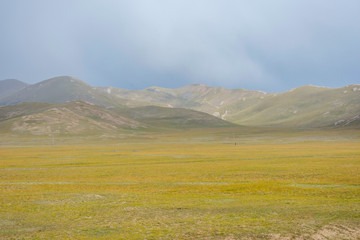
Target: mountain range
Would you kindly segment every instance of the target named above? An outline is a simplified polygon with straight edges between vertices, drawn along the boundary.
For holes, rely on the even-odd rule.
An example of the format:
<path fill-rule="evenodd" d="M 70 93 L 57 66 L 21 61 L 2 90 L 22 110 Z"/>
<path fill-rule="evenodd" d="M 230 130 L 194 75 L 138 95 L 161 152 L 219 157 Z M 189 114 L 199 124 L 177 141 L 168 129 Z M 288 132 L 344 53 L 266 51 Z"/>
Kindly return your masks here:
<path fill-rule="evenodd" d="M 175 89 L 170 89 L 158 87 L 151 87 L 141 90 L 129 90 L 110 87 L 94 87 L 83 81 L 69 76 L 61 76 L 30 85 L 14 79 L 0 81 L 0 126 L 0 130 L 23 131 L 36 134 L 87 132 L 91 131 L 98 132 L 118 129 L 184 128 L 201 127 L 226 127 L 239 125 L 248 126 L 261 126 L 294 127 L 300 128 L 347 127 L 360 128 L 360 85 L 355 84 L 339 88 L 318 87 L 309 85 L 300 87 L 281 93 L 271 93 L 241 89 L 228 89 L 219 87 L 215 88 L 199 84 L 190 85 Z"/>

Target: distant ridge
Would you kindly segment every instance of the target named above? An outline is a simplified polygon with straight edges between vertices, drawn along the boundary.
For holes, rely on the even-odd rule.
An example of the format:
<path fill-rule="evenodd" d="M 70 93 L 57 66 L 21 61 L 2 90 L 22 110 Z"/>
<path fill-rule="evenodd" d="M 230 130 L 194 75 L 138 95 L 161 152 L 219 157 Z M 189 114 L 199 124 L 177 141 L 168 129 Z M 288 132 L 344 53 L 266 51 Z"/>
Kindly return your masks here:
<path fill-rule="evenodd" d="M 75 78 L 68 76 L 61 76 L 53 78 L 31 85 L 29 85 L 7 97 L 1 99 L 0 104 L 3 105 L 8 105 L 15 104 L 23 102 L 38 102 L 61 103 L 78 100 L 92 102 L 101 105 L 111 102 L 107 94 L 106 94 L 98 88 L 94 88 L 85 82 Z"/>
<path fill-rule="evenodd" d="M 186 109 L 175 109 L 156 107 L 130 108 L 126 110 L 118 108 L 114 109 L 107 109 L 88 102 L 76 101 L 65 103 L 24 103 L 0 107 L 0 129 L 2 133 L 16 133 L 38 135 L 49 135 L 53 134 L 60 135 L 81 135 L 104 134 L 116 134 L 126 131 L 143 130 L 196 128 L 233 127 L 237 125 L 222 120 L 208 114 Z M 151 108 L 157 108 L 156 110 Z"/>
<path fill-rule="evenodd" d="M 16 79 L 7 79 L 5 80 L 1 80 L 0 83 L 0 99 L 4 98 L 28 86 L 29 85 Z"/>
<path fill-rule="evenodd" d="M 359 126 L 351 119 L 356 119 L 360 114 L 360 85 L 355 84 L 339 88 L 318 87 L 311 85 L 303 86 L 281 93 L 268 93 L 261 91 L 254 91 L 243 89 L 229 89 L 218 87 L 211 87 L 200 84 L 194 84 L 175 89 L 170 89 L 158 87 L 151 87 L 141 90 L 129 90 L 110 87 L 94 87 L 81 80 L 68 76 L 52 78 L 32 85 L 22 85 L 16 90 L 5 87 L 1 90 L 8 94 L 0 98 L 0 105 L 10 105 L 25 102 L 35 102 L 64 103 L 72 101 L 84 101 L 108 108 L 122 108 L 125 112 L 129 108 L 152 106 L 171 108 L 182 108 L 195 110 L 212 115 L 220 119 L 247 126 L 276 126 L 308 128 L 317 127 L 336 127 L 343 126 L 338 123 L 347 123 L 346 126 Z M 155 112 L 160 109 L 152 108 Z M 150 108 L 143 108 L 148 112 Z"/>

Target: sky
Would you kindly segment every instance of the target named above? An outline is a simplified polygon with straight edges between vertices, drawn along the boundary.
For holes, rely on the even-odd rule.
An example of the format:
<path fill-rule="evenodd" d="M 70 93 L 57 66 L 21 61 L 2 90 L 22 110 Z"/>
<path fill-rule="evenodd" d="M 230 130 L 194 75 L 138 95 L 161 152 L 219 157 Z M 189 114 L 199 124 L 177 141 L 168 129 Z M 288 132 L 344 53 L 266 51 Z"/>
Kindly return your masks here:
<path fill-rule="evenodd" d="M 250 0 L 70 0 L 0 0 L 0 79 L 14 78 L 29 83 L 34 83 L 57 76 L 67 75 L 75 77 L 87 82 L 94 86 L 110 86 L 128 89 L 141 89 L 152 86 L 174 88 L 197 83 L 216 87 L 241 88 L 271 92 L 281 92 L 296 87 L 310 84 L 319 86 L 338 87 L 360 83 L 360 0 L 354 0 Z"/>

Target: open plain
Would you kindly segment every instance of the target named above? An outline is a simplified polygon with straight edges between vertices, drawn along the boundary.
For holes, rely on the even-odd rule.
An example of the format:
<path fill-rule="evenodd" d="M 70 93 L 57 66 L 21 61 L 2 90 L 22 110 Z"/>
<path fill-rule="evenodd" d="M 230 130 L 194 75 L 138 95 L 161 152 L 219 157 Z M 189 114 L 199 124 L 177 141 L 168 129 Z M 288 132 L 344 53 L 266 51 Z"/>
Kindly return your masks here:
<path fill-rule="evenodd" d="M 2 136 L 0 142 L 0 239 L 360 239 L 360 139 L 358 131 L 344 130 L 295 131 L 276 129 L 220 128 L 146 133 L 135 135 L 104 137 L 28 137 Z"/>

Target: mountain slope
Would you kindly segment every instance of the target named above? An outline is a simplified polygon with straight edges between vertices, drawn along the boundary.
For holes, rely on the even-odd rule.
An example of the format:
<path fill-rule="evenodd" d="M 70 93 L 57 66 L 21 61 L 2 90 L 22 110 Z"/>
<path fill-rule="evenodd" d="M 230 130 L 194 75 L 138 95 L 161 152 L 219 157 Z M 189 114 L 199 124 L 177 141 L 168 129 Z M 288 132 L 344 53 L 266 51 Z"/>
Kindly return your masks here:
<path fill-rule="evenodd" d="M 155 106 L 144 106 L 146 107 L 141 107 L 125 109 L 120 110 L 121 114 L 151 126 L 159 128 L 203 128 L 226 127 L 231 127 L 238 126 L 234 124 L 215 117 L 211 115 L 201 112 L 188 109 L 174 108 L 167 108 Z"/>
<path fill-rule="evenodd" d="M 222 88 L 214 88 L 199 84 L 194 84 L 176 89 L 169 89 L 157 87 L 150 87 L 143 90 L 135 90 L 113 89 L 111 93 L 121 97 L 127 99 L 147 102 L 154 105 L 159 105 L 171 107 L 185 108 L 189 108 L 211 114 L 225 106 L 231 105 L 245 100 L 247 98 L 248 100 L 255 99 L 255 101 L 267 93 L 256 91 L 250 91 L 243 89 L 234 89 L 234 90 Z"/>
<path fill-rule="evenodd" d="M 180 113 L 189 114 L 177 108 L 183 108 L 194 110 L 210 114 L 220 119 L 226 120 L 237 124 L 253 126 L 315 127 L 333 127 L 340 122 L 351 122 L 345 126 L 356 126 L 351 119 L 356 118 L 360 113 L 360 85 L 351 85 L 341 88 L 332 88 L 309 86 L 299 87 L 283 93 L 268 93 L 260 91 L 251 91 L 243 89 L 227 89 L 219 87 L 215 88 L 199 84 L 190 85 L 175 89 L 169 89 L 158 87 L 151 87 L 141 90 L 128 90 L 109 87 L 93 87 L 83 81 L 70 77 L 56 77 L 21 89 L 6 97 L 0 99 L 0 105 L 6 105 L 24 102 L 53 102 L 62 103 L 77 100 L 85 101 L 109 108 L 121 108 L 125 110 L 130 107 L 158 106 L 177 109 L 176 113 L 179 120 L 183 117 Z M 146 113 L 151 109 L 158 114 L 160 108 L 139 108 Z"/>
<path fill-rule="evenodd" d="M 76 101 L 65 103 L 24 103 L 0 107 L 0 129 L 2 133 L 10 132 L 40 135 L 62 134 L 69 135 L 117 133 L 127 130 L 137 130 L 173 128 L 197 128 L 220 127 L 230 127 L 235 125 L 204 113 L 186 109 L 177 109 L 149 106 L 151 107 L 125 108 L 117 108 L 107 109 L 87 102 Z"/>
<path fill-rule="evenodd" d="M 60 77 L 52 78 L 26 87 L 0 100 L 0 105 L 9 105 L 24 102 L 38 102 L 63 103 L 73 101 L 84 101 L 103 106 L 120 106 L 125 105 L 128 101 L 107 93 L 101 89 L 92 86 L 78 79 L 67 76 L 62 76 Z"/>
<path fill-rule="evenodd" d="M 8 131 L 13 132 L 33 134 L 37 135 L 60 134 L 68 134 L 72 135 L 83 134 L 96 134 L 131 129 L 137 129 L 146 127 L 145 125 L 135 120 L 129 119 L 119 114 L 101 107 L 88 103 L 76 101 L 62 104 L 40 103 L 22 103 L 22 104 L 0 107 L 0 129 L 4 132 Z"/>
<path fill-rule="evenodd" d="M 346 87 L 333 89 L 321 87 L 309 86 L 300 87 L 281 94 L 267 96 L 260 102 L 245 109 L 239 110 L 237 114 L 233 116 L 233 121 L 241 124 L 250 125 L 277 125 L 301 127 L 314 127 L 335 126 L 335 123 L 341 120 L 345 120 L 350 119 L 360 114 L 360 85 L 351 85 Z"/>
<path fill-rule="evenodd" d="M 0 81 L 0 99 L 4 98 L 28 86 L 29 85 L 25 83 L 15 79 L 8 79 Z"/>
<path fill-rule="evenodd" d="M 142 98 L 149 102 L 149 104 L 162 104 L 170 107 L 187 108 L 204 112 L 237 124 L 252 126 L 275 126 L 298 127 L 329 127 L 334 126 L 338 121 L 348 122 L 352 119 L 360 114 L 360 85 L 351 85 L 346 87 L 333 89 L 324 87 L 308 86 L 299 87 L 286 92 L 277 94 L 258 91 L 251 91 L 243 89 L 234 89 L 214 88 L 197 84 L 199 85 L 190 85 L 176 89 L 169 89 L 153 87 L 142 90 L 115 90 L 116 94 L 121 97 L 135 100 Z M 346 126 L 356 126 L 353 123 Z"/>

